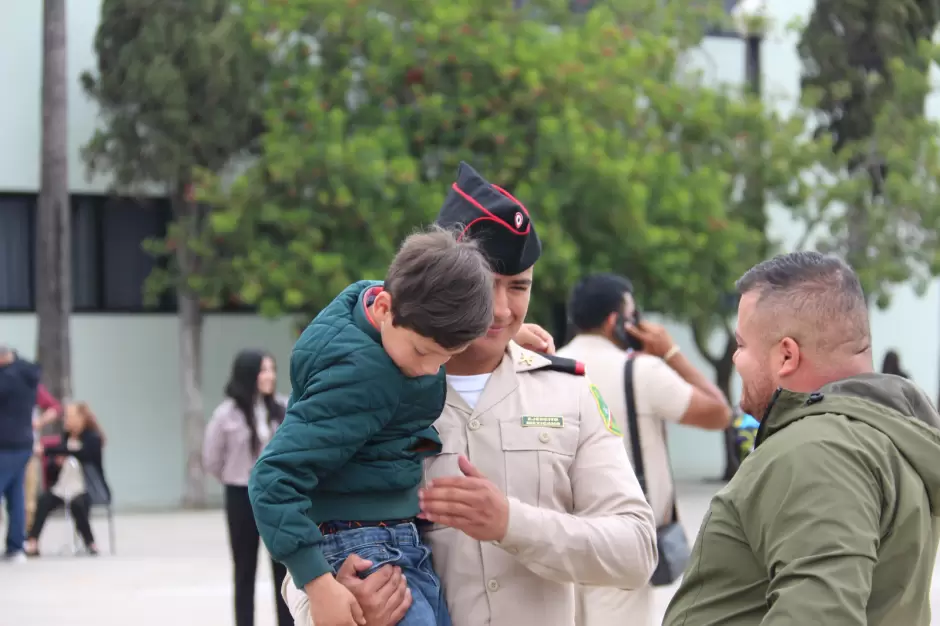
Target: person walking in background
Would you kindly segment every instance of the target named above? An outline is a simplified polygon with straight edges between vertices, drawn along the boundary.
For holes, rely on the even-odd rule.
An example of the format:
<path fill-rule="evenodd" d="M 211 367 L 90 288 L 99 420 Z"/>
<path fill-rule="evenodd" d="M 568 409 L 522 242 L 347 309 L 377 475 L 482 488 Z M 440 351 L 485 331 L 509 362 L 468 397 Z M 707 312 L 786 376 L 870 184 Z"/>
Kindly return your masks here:
<path fill-rule="evenodd" d="M 557 354 L 585 363 L 587 373 L 609 403 L 612 415 L 625 435 L 624 444 L 644 488 L 659 529 L 675 523 L 675 490 L 666 438 L 666 424 L 675 423 L 710 430 L 720 430 L 729 426 L 731 410 L 722 392 L 686 359 L 663 326 L 647 321 L 639 321 L 631 282 L 623 276 L 603 273 L 587 276 L 574 287 L 570 298 L 569 317 L 578 334 Z M 651 626 L 653 622 L 653 587 L 647 584 L 638 589 L 627 591 L 613 587 L 579 587 L 577 626 L 603 626 L 627 622 L 635 626 Z M 627 375 L 632 401 L 627 400 Z M 638 460 L 635 451 L 638 447 L 642 458 Z"/>
<path fill-rule="evenodd" d="M 742 381 L 741 409 L 762 421 L 754 448 L 730 483 L 712 499 L 683 579 L 668 608 L 663 626 L 844 625 L 927 626 L 931 623 L 930 592 L 940 530 L 940 431 L 925 424 L 938 414 L 925 394 L 906 379 L 873 373 L 868 304 L 856 273 L 840 259 L 813 252 L 798 252 L 776 257 L 751 268 L 736 284 L 740 294 L 734 362 Z"/>
<path fill-rule="evenodd" d="M 68 506 L 74 520 L 76 529 L 84 542 L 88 554 L 97 556 L 98 550 L 90 524 L 91 498 L 86 488 L 85 477 L 92 472 L 99 476 L 106 491 L 110 491 L 104 478 L 103 453 L 105 437 L 95 416 L 86 403 L 70 403 L 65 409 L 64 431 L 58 444 L 44 449 L 43 454 L 47 468 L 46 474 L 50 487 L 39 496 L 33 521 L 25 548 L 27 556 L 39 555 L 38 543 L 44 524 L 50 513 L 59 507 Z"/>
<path fill-rule="evenodd" d="M 230 377 L 225 389 L 225 399 L 215 410 L 206 430 L 203 453 L 204 470 L 223 484 L 225 508 L 234 570 L 234 602 L 236 626 L 253 626 L 255 586 L 260 538 L 249 499 L 248 482 L 251 471 L 260 453 L 285 415 L 286 398 L 276 396 L 276 363 L 272 356 L 262 351 L 249 349 L 239 352 L 234 359 Z M 273 585 L 277 610 L 278 626 L 291 626 L 293 622 L 289 609 L 281 597 L 280 588 L 286 572 L 283 565 L 272 560 Z"/>
<path fill-rule="evenodd" d="M 32 420 L 40 374 L 40 368 L 34 364 L 17 357 L 16 353 L 8 346 L 0 345 L 0 493 L 5 501 L 9 520 L 6 540 L 5 559 L 14 562 L 25 561 L 24 544 L 26 534 L 25 487 L 26 468 L 33 453 L 34 441 Z"/>
<path fill-rule="evenodd" d="M 908 379 L 910 378 L 909 374 L 901 368 L 899 354 L 893 349 L 887 351 L 883 360 L 881 372 L 884 374 L 896 375 Z"/>

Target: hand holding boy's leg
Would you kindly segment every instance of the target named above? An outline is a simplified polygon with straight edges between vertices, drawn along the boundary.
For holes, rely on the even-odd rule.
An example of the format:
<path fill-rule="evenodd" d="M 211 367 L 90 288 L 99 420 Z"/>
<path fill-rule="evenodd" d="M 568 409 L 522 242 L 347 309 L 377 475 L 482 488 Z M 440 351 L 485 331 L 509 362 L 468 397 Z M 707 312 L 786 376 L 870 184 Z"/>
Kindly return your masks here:
<path fill-rule="evenodd" d="M 336 580 L 331 572 L 308 582 L 304 589 L 309 603 L 309 610 L 314 626 L 365 626 L 366 622 L 362 609 L 352 592 Z"/>
<path fill-rule="evenodd" d="M 389 565 L 382 566 L 363 580 L 359 577 L 359 573 L 366 571 L 372 566 L 371 562 L 353 554 L 344 561 L 337 574 L 337 580 L 353 593 L 363 610 L 368 626 L 395 626 L 402 620 L 412 604 L 413 598 L 400 568 Z"/>
<path fill-rule="evenodd" d="M 366 619 L 367 626 L 395 626 L 406 614 L 412 603 L 411 593 L 399 568 L 392 566 L 383 566 L 364 580 L 359 578 L 358 573 L 369 569 L 372 563 L 352 554 L 342 565 L 335 579 L 352 592 L 360 604 Z M 281 586 L 281 593 L 295 621 L 295 626 L 322 626 L 314 623 L 310 608 L 310 602 L 304 590 L 298 589 L 288 572 Z"/>

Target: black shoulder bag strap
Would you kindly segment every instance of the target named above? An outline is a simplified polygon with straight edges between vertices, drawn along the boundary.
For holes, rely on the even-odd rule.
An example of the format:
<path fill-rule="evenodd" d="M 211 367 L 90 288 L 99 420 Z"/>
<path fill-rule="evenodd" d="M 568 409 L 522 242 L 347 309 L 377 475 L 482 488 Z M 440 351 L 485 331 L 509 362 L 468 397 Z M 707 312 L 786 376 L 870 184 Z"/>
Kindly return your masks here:
<path fill-rule="evenodd" d="M 625 395 L 628 424 L 628 433 L 631 443 L 633 464 L 637 480 L 644 494 L 648 499 L 645 475 L 645 469 L 639 437 L 639 432 L 637 415 L 634 396 L 633 371 L 634 359 L 630 355 L 625 363 L 624 374 Z"/>
<path fill-rule="evenodd" d="M 634 471 L 645 497 L 649 500 L 646 481 L 645 466 L 642 453 L 635 400 L 633 377 L 634 360 L 631 355 L 626 362 L 624 370 L 624 384 L 629 433 L 633 458 Z M 667 521 L 668 524 L 678 520 L 675 487 L 673 491 L 672 514 L 672 519 Z M 670 477 L 672 476 L 670 463 Z M 664 432 L 665 436 L 665 425 L 663 425 Z"/>

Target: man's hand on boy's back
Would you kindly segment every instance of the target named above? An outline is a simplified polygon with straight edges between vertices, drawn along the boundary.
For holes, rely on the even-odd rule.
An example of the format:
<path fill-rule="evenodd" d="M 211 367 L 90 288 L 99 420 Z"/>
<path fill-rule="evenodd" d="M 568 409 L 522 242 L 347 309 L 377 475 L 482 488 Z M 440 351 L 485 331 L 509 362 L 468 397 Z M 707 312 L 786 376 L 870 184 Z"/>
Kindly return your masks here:
<path fill-rule="evenodd" d="M 400 568 L 390 565 L 381 567 L 364 579 L 359 578 L 359 572 L 364 572 L 372 566 L 371 562 L 353 554 L 346 559 L 337 573 L 336 580 L 352 592 L 361 606 L 368 626 L 395 626 L 403 619 L 412 603 L 412 596 Z"/>
<path fill-rule="evenodd" d="M 315 626 L 364 626 L 366 622 L 362 609 L 352 592 L 339 582 L 329 573 L 321 576 L 308 583 L 304 588 L 308 598 L 311 616 Z"/>

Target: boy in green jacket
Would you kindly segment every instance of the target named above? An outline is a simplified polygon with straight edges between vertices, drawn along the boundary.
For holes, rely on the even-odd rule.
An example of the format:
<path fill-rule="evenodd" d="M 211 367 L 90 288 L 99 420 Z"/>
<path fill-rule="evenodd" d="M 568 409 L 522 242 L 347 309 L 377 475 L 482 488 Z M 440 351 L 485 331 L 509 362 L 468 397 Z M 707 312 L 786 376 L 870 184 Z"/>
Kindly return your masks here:
<path fill-rule="evenodd" d="M 416 525 L 423 458 L 440 451 L 440 440 L 432 425 L 443 410 L 446 392 L 443 364 L 488 330 L 493 321 L 493 290 L 491 269 L 476 245 L 449 232 L 437 229 L 407 238 L 391 265 L 384 282 L 360 281 L 347 288 L 311 322 L 294 347 L 289 368 L 293 390 L 286 417 L 257 462 L 249 482 L 250 497 L 260 534 L 273 558 L 285 564 L 298 588 L 306 590 L 311 615 L 294 615 L 299 624 L 314 622 L 317 626 L 350 626 L 364 623 L 362 612 L 352 594 L 334 579 L 334 573 L 352 552 L 372 563 L 372 570 L 392 562 L 404 572 L 414 601 L 401 624 L 409 626 L 449 626 L 450 622 L 439 580 L 431 567 L 430 550 L 421 542 Z"/>

